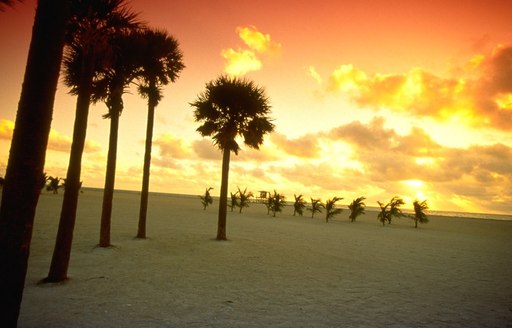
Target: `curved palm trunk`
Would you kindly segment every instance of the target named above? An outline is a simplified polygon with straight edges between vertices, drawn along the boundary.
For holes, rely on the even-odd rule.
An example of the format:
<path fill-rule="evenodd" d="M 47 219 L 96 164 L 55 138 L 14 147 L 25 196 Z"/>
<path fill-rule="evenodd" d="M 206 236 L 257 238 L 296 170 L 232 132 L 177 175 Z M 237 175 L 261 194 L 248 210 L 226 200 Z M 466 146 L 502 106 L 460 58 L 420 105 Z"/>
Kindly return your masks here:
<path fill-rule="evenodd" d="M 0 326 L 5 327 L 16 327 L 22 298 L 30 247 L 35 212 L 39 197 L 44 167 L 47 143 L 50 130 L 54 101 L 63 49 L 65 29 L 69 11 L 69 0 L 39 0 L 37 6 L 24 79 L 16 119 L 2 195 L 0 215 Z"/>
<path fill-rule="evenodd" d="M 155 101 L 152 100 L 150 95 L 150 99 L 148 99 L 148 116 L 146 133 L 145 150 L 143 172 L 143 176 L 140 207 L 138 229 L 137 238 L 146 238 L 146 230 L 147 215 L 148 199 L 149 189 L 150 169 L 151 158 L 152 144 L 152 140 L 154 123 L 155 107 Z"/>
<path fill-rule="evenodd" d="M 218 223 L 217 240 L 227 240 L 226 235 L 226 228 L 227 206 L 228 182 L 229 175 L 230 153 L 230 149 L 223 149 L 222 172 L 221 186 L 220 193 L 219 207 L 218 216 Z"/>
<path fill-rule="evenodd" d="M 48 282 L 59 282 L 67 279 L 67 273 L 69 265 L 74 230 L 76 219 L 76 215 L 80 185 L 81 165 L 86 136 L 87 125 L 91 94 L 92 92 L 92 74 L 84 74 L 83 81 L 81 85 L 85 86 L 81 90 L 77 98 L 76 113 L 73 134 L 73 140 L 71 148 L 68 169 L 66 179 L 66 186 L 64 194 L 57 236 L 48 277 L 43 281 Z"/>
<path fill-rule="evenodd" d="M 99 247 L 107 247 L 111 246 L 110 240 L 111 222 L 111 218 L 113 199 L 115 179 L 116 162 L 117 152 L 117 144 L 119 123 L 120 107 L 116 105 L 110 113 L 110 127 L 109 146 L 105 181 L 100 230 L 100 236 Z M 115 102 L 120 104 L 123 102 Z"/>

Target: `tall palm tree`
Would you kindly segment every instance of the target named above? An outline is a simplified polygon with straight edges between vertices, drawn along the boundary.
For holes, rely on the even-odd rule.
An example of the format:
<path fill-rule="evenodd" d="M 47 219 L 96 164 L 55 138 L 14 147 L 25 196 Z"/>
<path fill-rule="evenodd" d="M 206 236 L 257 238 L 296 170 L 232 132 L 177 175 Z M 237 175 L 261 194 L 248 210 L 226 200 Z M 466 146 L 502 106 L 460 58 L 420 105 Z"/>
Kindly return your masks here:
<path fill-rule="evenodd" d="M 355 199 L 354 199 L 351 204 L 348 205 L 349 210 L 350 208 L 350 212 L 349 219 L 353 222 L 354 222 L 358 216 L 365 213 L 365 210 L 366 204 L 364 203 L 365 197 L 359 197 Z"/>
<path fill-rule="evenodd" d="M 203 136 L 211 136 L 214 142 L 223 153 L 221 186 L 219 206 L 217 240 L 226 240 L 226 225 L 228 184 L 230 157 L 231 150 L 237 155 L 240 148 L 236 140 L 236 136 L 241 136 L 245 144 L 257 150 L 262 143 L 264 135 L 273 131 L 274 125 L 269 117 L 270 107 L 268 99 L 263 88 L 256 86 L 254 82 L 236 77 L 220 76 L 219 78 L 206 84 L 206 91 L 198 96 L 197 100 L 190 104 L 195 108 L 194 112 L 195 120 L 203 124 L 196 130 Z"/>
<path fill-rule="evenodd" d="M 162 92 L 161 87 L 177 80 L 182 69 L 185 67 L 182 60 L 182 54 L 179 48 L 178 41 L 163 30 L 143 29 L 134 35 L 138 40 L 139 46 L 132 50 L 137 52 L 141 62 L 140 70 L 137 75 L 138 83 L 138 90 L 140 95 L 148 100 L 148 114 L 146 134 L 142 187 L 137 238 L 146 238 L 146 224 L 148 200 L 151 156 L 155 109 L 162 97 Z"/>
<path fill-rule="evenodd" d="M 426 200 L 420 202 L 416 199 L 413 203 L 414 209 L 414 216 L 410 217 L 415 221 L 415 228 L 419 227 L 418 226 L 418 222 L 423 224 L 424 223 L 428 223 L 428 218 L 425 212 L 428 209 L 428 205 Z"/>
<path fill-rule="evenodd" d="M 124 30 L 139 27 L 137 15 L 128 8 L 125 0 L 79 0 L 72 3 L 72 17 L 68 29 L 68 43 L 64 60 L 65 84 L 71 88 L 71 93 L 77 96 L 73 136 L 66 179 L 66 189 L 63 200 L 57 236 L 49 272 L 45 282 L 58 282 L 66 279 L 68 270 L 78 203 L 78 197 L 81 184 L 80 179 L 82 158 L 85 142 L 90 102 L 93 96 L 95 80 L 104 72 L 113 52 L 110 42 L 113 36 Z"/>
<path fill-rule="evenodd" d="M 140 66 L 139 57 L 133 54 L 133 49 L 138 48 L 137 36 L 130 32 L 125 31 L 115 35 L 111 41 L 115 50 L 112 60 L 106 72 L 97 83 L 97 88 L 102 91 L 97 93 L 107 106 L 109 112 L 103 117 L 110 119 L 110 129 L 104 190 L 101 219 L 99 247 L 107 247 L 111 246 L 110 238 L 111 224 L 111 219 L 113 200 L 117 153 L 117 146 L 119 127 L 119 119 L 123 109 L 124 109 L 122 97 L 128 86 L 136 77 L 136 73 Z"/>
<path fill-rule="evenodd" d="M 342 212 L 342 208 L 336 208 L 336 203 L 344 198 L 336 197 L 331 198 L 333 199 L 328 199 L 325 204 L 326 214 L 325 219 L 327 224 L 329 220 L 329 219 L 333 218 L 336 215 Z"/>
<path fill-rule="evenodd" d="M 64 44 L 65 31 L 69 16 L 70 0 L 39 0 L 35 15 L 24 78 L 22 85 L 5 178 L 0 211 L 0 326 L 5 327 L 16 327 L 23 293 L 29 255 L 35 211 L 39 198 L 47 145 L 50 130 L 53 108 Z"/>

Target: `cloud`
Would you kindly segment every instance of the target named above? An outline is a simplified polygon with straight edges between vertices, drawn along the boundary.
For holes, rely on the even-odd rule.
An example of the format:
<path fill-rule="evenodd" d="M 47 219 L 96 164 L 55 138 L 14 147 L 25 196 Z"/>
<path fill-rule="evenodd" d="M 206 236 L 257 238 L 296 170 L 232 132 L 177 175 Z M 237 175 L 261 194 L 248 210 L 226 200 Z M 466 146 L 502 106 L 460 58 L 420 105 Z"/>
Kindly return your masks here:
<path fill-rule="evenodd" d="M 320 150 L 317 139 L 314 135 L 305 135 L 301 137 L 294 139 L 289 139 L 285 136 L 281 134 L 277 133 L 272 133 L 270 141 L 279 149 L 284 150 L 287 154 L 299 157 L 306 158 L 310 158 L 318 156 Z"/>
<path fill-rule="evenodd" d="M 415 117 L 429 117 L 444 122 L 450 122 L 456 124 L 464 124 L 475 127 L 486 127 L 509 131 L 512 127 L 512 46 L 499 45 L 489 56 L 476 55 L 471 58 L 465 66 L 459 69 L 455 77 L 441 77 L 426 71 L 421 68 L 414 68 L 403 74 L 369 74 L 349 64 L 340 65 L 329 76 L 325 91 L 329 93 L 340 93 L 347 96 L 361 107 L 372 108 L 378 110 L 385 109 Z M 309 73 L 316 80 L 320 80 L 316 75 Z M 313 69 L 309 68 L 310 72 L 317 72 Z"/>
<path fill-rule="evenodd" d="M 266 56 L 278 53 L 281 48 L 281 44 L 276 42 L 272 41 L 270 35 L 261 33 L 253 26 L 248 26 L 244 27 L 240 26 L 236 30 L 240 38 L 248 48 L 248 49 L 239 48 L 237 49 L 230 48 L 221 50 L 221 55 L 225 60 L 225 73 L 232 75 L 243 75 L 249 72 L 261 70 L 263 66 L 262 61 L 260 57 L 264 55 Z"/>
<path fill-rule="evenodd" d="M 1 121 L 0 119 L 0 139 L 11 140 L 14 127 L 14 122 L 13 122 L 9 120 L 2 119 Z"/>
<path fill-rule="evenodd" d="M 269 34 L 264 34 L 258 31 L 256 27 L 252 26 L 248 26 L 244 27 L 237 27 L 238 34 L 241 39 L 250 49 L 259 53 L 274 53 L 280 50 L 282 46 L 280 43 L 272 41 Z"/>
<path fill-rule="evenodd" d="M 240 49 L 236 50 L 232 49 L 224 49 L 221 53 L 222 57 L 226 60 L 225 68 L 225 72 L 230 75 L 243 75 L 249 72 L 254 71 L 259 71 L 262 67 L 262 63 L 257 57 L 255 53 L 249 50 L 244 50 Z"/>
<path fill-rule="evenodd" d="M 163 158 L 167 158 L 182 159 L 191 158 L 192 154 L 189 149 L 189 145 L 182 140 L 170 134 L 163 134 L 156 137 L 152 144 L 159 148 L 159 156 Z"/>

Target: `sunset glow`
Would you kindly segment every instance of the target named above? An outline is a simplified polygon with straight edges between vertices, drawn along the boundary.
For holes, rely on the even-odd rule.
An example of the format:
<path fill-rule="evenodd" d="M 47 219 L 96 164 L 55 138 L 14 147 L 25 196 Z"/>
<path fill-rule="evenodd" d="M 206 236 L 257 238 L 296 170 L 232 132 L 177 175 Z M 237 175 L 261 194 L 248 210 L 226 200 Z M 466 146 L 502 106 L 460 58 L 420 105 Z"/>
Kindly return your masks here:
<path fill-rule="evenodd" d="M 231 156 L 230 190 L 247 187 L 253 192 L 274 189 L 292 199 L 295 194 L 324 199 L 340 196 L 347 205 L 356 197 L 365 196 L 370 207 L 397 195 L 406 199 L 406 208 L 412 208 L 412 201 L 426 199 L 432 210 L 474 211 L 512 214 L 512 23 L 509 6 L 504 0 L 462 4 L 458 1 L 394 1 L 392 5 L 379 2 L 305 1 L 292 5 L 287 1 L 234 2 L 225 0 L 212 2 L 194 0 L 181 3 L 152 0 L 131 2 L 132 6 L 150 26 L 165 29 L 180 42 L 185 68 L 176 83 L 165 87 L 162 102 L 157 106 L 153 144 L 150 190 L 157 192 L 200 194 L 209 186 L 213 187 L 212 195 L 218 195 L 220 187 L 221 154 L 208 139 L 200 138 L 190 104 L 209 81 L 223 74 L 245 76 L 265 88 L 270 101 L 276 131 L 268 136 L 259 151 L 243 147 L 238 156 Z M 0 13 L 0 40 L 3 46 L 0 68 L 0 177 L 5 172 L 30 37 L 36 0 L 28 0 Z M 147 106 L 134 87 L 123 97 L 125 109 L 120 119 L 116 188 L 138 190 L 141 186 Z M 48 175 L 65 177 L 72 137 L 76 99 L 61 82 L 57 93 L 45 170 Z M 82 171 L 83 184 L 87 187 L 103 187 L 108 144 L 109 122 L 101 118 L 107 107 L 99 103 L 91 106 Z"/>

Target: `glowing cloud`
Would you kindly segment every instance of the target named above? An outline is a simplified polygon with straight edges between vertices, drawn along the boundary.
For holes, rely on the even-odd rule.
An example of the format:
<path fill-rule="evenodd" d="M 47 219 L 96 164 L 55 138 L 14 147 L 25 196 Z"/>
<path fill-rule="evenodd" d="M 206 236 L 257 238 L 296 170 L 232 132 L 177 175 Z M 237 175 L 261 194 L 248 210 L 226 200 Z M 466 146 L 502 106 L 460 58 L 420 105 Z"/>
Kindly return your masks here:
<path fill-rule="evenodd" d="M 224 49 L 221 54 L 226 60 L 225 68 L 225 72 L 231 75 L 243 75 L 249 72 L 254 71 L 259 71 L 262 67 L 262 63 L 257 57 L 255 53 L 249 50 L 244 50 Z"/>
<path fill-rule="evenodd" d="M 253 26 L 248 27 L 238 27 L 237 30 L 239 36 L 242 40 L 250 49 L 260 53 L 274 52 L 279 50 L 282 44 L 272 41 L 269 34 L 264 34 L 260 32 Z"/>
<path fill-rule="evenodd" d="M 413 116 L 430 117 L 440 121 L 481 127 L 482 126 L 503 130 L 509 130 L 512 126 L 512 58 L 512 46 L 499 46 L 487 57 L 479 55 L 473 57 L 456 78 L 448 78 L 437 76 L 420 68 L 413 68 L 404 74 L 394 75 L 375 74 L 369 75 L 351 65 L 341 65 L 331 73 L 327 87 L 328 92 L 344 93 L 360 106 L 372 108 L 378 110 L 385 109 Z"/>
<path fill-rule="evenodd" d="M 240 38 L 249 49 L 244 49 L 240 48 L 236 49 L 230 48 L 221 50 L 221 55 L 226 61 L 225 68 L 225 72 L 230 75 L 243 75 L 249 72 L 261 70 L 262 66 L 262 62 L 258 55 L 267 55 L 277 53 L 281 48 L 281 44 L 276 42 L 272 41 L 270 35 L 261 33 L 253 25 L 248 27 L 237 27 L 236 30 Z"/>

